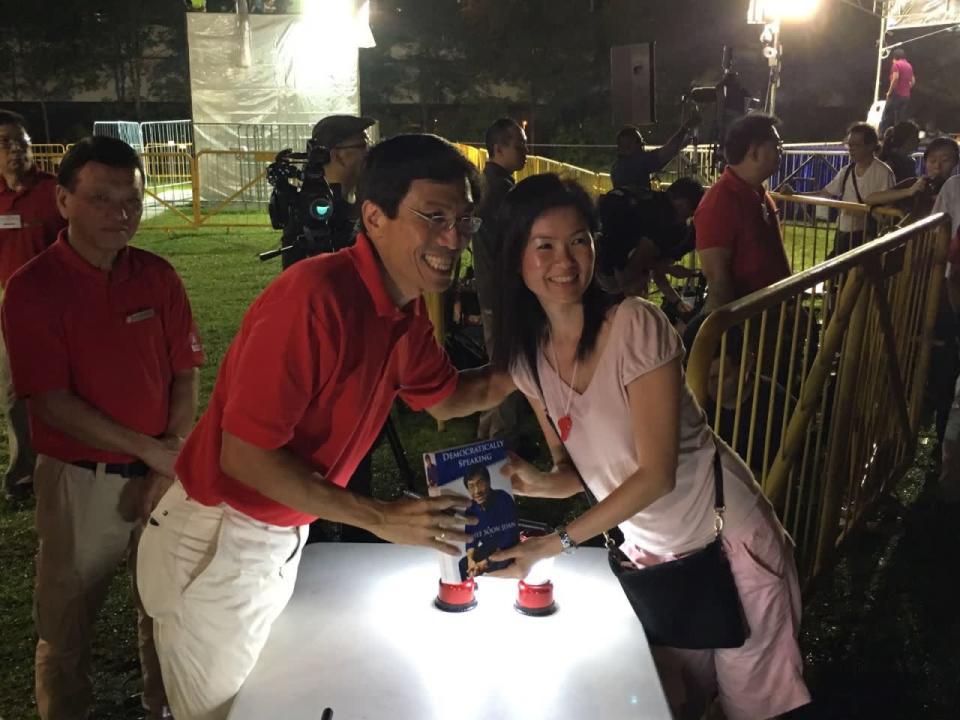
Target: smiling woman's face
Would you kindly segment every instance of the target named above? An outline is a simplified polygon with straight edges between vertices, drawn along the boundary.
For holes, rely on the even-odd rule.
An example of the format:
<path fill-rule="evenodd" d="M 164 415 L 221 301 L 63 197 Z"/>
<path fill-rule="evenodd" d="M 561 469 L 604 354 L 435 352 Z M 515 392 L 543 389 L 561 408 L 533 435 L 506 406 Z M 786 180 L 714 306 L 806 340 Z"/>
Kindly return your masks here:
<path fill-rule="evenodd" d="M 527 288 L 537 296 L 542 305 L 579 303 L 592 278 L 595 255 L 593 240 L 586 220 L 575 207 L 560 207 L 545 211 L 532 224 L 528 240 L 522 256 L 521 273 Z"/>

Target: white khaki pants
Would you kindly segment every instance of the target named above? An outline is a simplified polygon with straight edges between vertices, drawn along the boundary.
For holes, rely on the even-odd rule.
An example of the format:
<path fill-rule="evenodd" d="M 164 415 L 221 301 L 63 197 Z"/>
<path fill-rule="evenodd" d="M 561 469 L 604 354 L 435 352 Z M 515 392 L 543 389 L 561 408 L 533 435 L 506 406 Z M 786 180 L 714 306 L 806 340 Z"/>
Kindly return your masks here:
<path fill-rule="evenodd" d="M 207 507 L 188 498 L 182 485 L 177 480 L 158 504 L 144 530 L 138 554 L 138 583 L 145 610 L 153 619 L 155 640 L 170 708 L 176 720 L 221 720 L 226 717 L 234 698 L 259 657 L 272 625 L 292 596 L 306 527 L 280 527 L 262 523 L 228 506 Z"/>
<path fill-rule="evenodd" d="M 36 471 L 36 526 L 39 543 L 34 600 L 34 617 L 38 638 L 35 663 L 37 711 L 42 720 L 80 720 L 87 717 L 93 701 L 92 686 L 89 672 L 96 621 L 119 563 L 126 559 L 136 588 L 135 557 L 141 526 L 139 522 L 124 520 L 118 509 L 126 488 L 143 480 L 107 473 L 101 464 L 95 472 L 43 455 L 39 455 Z M 165 699 L 149 619 L 143 612 L 135 591 L 134 598 L 138 611 L 138 638 L 144 686 L 143 702 L 151 718 L 162 718 Z"/>

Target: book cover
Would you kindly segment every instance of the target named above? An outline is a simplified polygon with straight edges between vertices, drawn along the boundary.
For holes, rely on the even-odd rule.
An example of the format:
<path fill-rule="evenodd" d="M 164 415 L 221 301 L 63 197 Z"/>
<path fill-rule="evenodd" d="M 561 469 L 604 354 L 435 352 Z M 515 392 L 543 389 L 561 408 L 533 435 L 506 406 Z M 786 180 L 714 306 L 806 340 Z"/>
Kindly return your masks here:
<path fill-rule="evenodd" d="M 446 583 L 458 583 L 505 567 L 508 563 L 493 562 L 489 558 L 495 551 L 513 546 L 520 540 L 516 509 L 509 478 L 501 474 L 500 470 L 507 460 L 505 444 L 502 440 L 484 441 L 424 454 L 424 463 L 430 496 L 455 495 L 469 499 L 471 503 L 465 514 L 478 518 L 478 524 L 467 527 L 467 532 L 474 536 L 470 542 L 461 545 L 461 554 L 458 558 L 440 553 L 441 579 Z"/>

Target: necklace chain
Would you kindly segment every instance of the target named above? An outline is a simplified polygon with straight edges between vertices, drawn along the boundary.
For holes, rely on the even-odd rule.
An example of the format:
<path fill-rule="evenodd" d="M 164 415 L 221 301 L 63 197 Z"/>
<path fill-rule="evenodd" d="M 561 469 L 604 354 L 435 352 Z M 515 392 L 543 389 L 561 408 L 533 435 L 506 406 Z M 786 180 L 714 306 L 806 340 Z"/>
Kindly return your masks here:
<path fill-rule="evenodd" d="M 571 382 L 568 388 L 567 396 L 563 414 L 563 417 L 569 418 L 570 410 L 575 389 L 576 378 L 579 364 L 579 356 L 575 357 Z M 562 378 L 558 358 L 551 333 L 550 338 L 550 343 L 551 351 L 553 356 L 555 372 L 558 379 L 558 385 L 562 399 Z"/>

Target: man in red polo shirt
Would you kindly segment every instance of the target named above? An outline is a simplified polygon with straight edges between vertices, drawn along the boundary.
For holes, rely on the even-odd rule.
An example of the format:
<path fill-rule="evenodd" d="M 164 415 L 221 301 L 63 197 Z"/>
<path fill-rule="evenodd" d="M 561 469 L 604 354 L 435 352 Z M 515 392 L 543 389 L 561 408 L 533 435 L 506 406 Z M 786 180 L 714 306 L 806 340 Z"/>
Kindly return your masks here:
<path fill-rule="evenodd" d="M 174 459 L 196 416 L 197 368 L 204 359 L 183 285 L 171 265 L 153 254 L 126 246 L 138 227 L 142 211 L 143 171 L 137 154 L 125 142 L 97 136 L 80 141 L 64 157 L 59 172 L 56 203 L 69 224 L 56 243 L 11 277 L 1 313 L 16 395 L 28 399 L 34 445 L 38 454 L 35 476 L 38 546 L 34 610 L 37 634 L 36 667 L 37 709 L 42 720 L 75 720 L 86 717 L 92 700 L 89 670 L 93 626 L 119 561 L 134 554 L 146 516 L 172 481 Z M 139 626 L 144 705 L 150 718 L 166 717 L 164 692 L 152 640 L 152 623 L 141 613 Z"/>
<path fill-rule="evenodd" d="M 10 111 L 0 110 L 0 288 L 5 288 L 11 275 L 24 264 L 53 243 L 66 222 L 57 208 L 55 190 L 57 178 L 36 168 L 30 139 L 21 116 Z M 35 456 L 30 441 L 26 403 L 14 398 L 4 346 L 0 340 L 0 402 L 7 414 L 10 461 L 5 477 L 5 490 L 16 499 L 24 499 L 31 491 Z"/>
<path fill-rule="evenodd" d="M 376 437 L 397 395 L 412 408 L 445 418 L 494 407 L 514 388 L 509 377 L 491 375 L 486 368 L 458 375 L 434 337 L 421 293 L 445 291 L 452 281 L 458 257 L 480 224 L 472 214 L 479 182 L 477 170 L 449 143 L 433 135 L 402 135 L 381 143 L 368 153 L 357 189 L 362 228 L 353 247 L 301 261 L 274 280 L 250 307 L 222 363 L 209 406 L 185 443 L 176 467 L 178 480 L 152 513 L 141 542 L 139 584 L 145 607 L 153 619 L 164 679 L 174 717 L 195 720 L 225 719 L 234 697 L 257 660 L 273 623 L 292 595 L 307 523 L 319 517 L 360 527 L 388 541 L 423 546 L 456 556 L 455 544 L 471 537 L 448 511 L 466 508 L 467 502 L 449 497 L 383 502 L 351 493 L 346 483 Z"/>
<path fill-rule="evenodd" d="M 711 310 L 772 284 L 790 275 L 790 269 L 784 248 L 777 208 L 762 184 L 776 171 L 780 163 L 782 144 L 777 128 L 778 120 L 770 115 L 750 114 L 731 124 L 725 143 L 727 166 L 720 179 L 708 190 L 695 213 L 696 247 L 701 266 L 708 283 L 707 310 Z"/>

